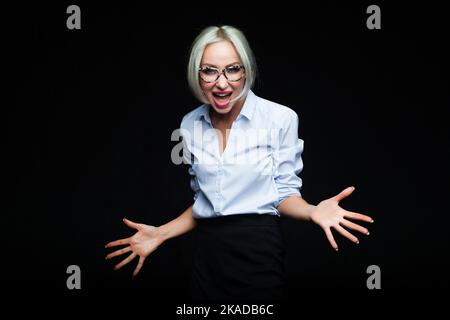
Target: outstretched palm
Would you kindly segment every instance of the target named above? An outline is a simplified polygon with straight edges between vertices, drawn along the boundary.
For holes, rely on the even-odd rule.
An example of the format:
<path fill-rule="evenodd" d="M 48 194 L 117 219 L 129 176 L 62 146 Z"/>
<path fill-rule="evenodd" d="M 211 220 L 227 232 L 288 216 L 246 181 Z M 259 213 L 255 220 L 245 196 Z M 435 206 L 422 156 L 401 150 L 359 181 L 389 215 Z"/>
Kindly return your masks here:
<path fill-rule="evenodd" d="M 117 256 L 130 252 L 130 255 L 115 266 L 114 270 L 118 270 L 130 262 L 139 255 L 139 261 L 133 273 L 133 277 L 137 275 L 141 269 L 146 258 L 148 256 L 162 243 L 162 239 L 156 227 L 133 222 L 127 219 L 123 219 L 124 223 L 128 226 L 137 230 L 137 231 L 132 237 L 121 239 L 109 243 L 104 247 L 109 248 L 121 245 L 127 245 L 127 247 L 117 250 L 107 255 L 105 259 L 110 259 Z"/>
<path fill-rule="evenodd" d="M 321 202 L 315 207 L 310 216 L 311 220 L 323 229 L 332 247 L 336 250 L 338 250 L 338 246 L 332 234 L 331 229 L 332 228 L 339 232 L 342 235 L 355 243 L 359 243 L 358 238 L 344 228 L 346 228 L 357 231 L 363 234 L 369 235 L 368 229 L 347 219 L 359 220 L 360 221 L 373 223 L 373 219 L 369 216 L 358 213 L 345 210 L 339 206 L 339 201 L 348 196 L 354 191 L 354 187 L 347 188 L 337 195 Z"/>

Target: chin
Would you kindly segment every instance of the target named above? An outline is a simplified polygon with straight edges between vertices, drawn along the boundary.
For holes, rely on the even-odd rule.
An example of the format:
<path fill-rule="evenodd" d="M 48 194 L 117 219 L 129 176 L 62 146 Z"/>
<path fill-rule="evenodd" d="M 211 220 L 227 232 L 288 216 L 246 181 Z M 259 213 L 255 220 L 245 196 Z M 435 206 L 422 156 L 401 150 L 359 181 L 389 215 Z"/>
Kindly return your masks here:
<path fill-rule="evenodd" d="M 211 105 L 216 112 L 220 114 L 225 114 L 231 111 L 233 107 L 234 104 L 232 104 L 226 108 L 218 108 L 212 104 Z"/>

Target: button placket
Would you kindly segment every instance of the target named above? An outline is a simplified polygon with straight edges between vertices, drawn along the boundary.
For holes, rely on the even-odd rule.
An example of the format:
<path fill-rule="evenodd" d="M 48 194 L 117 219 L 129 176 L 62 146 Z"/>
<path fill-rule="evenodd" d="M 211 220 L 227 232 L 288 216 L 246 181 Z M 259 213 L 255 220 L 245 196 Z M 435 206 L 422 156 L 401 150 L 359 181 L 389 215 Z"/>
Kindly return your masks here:
<path fill-rule="evenodd" d="M 221 187 L 223 175 L 222 169 L 222 161 L 220 158 L 217 165 L 217 176 L 218 174 L 216 185 L 216 192 L 219 210 L 221 211 L 222 209 L 222 198 Z"/>

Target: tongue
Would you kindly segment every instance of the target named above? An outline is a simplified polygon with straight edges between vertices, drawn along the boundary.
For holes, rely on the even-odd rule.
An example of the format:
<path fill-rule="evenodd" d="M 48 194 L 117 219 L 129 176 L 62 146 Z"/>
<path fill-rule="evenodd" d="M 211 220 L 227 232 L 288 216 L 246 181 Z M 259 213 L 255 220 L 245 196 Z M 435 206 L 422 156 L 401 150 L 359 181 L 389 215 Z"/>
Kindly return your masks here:
<path fill-rule="evenodd" d="M 223 97 L 214 96 L 214 101 L 216 105 L 216 107 L 225 108 L 228 106 L 230 99 L 230 95 Z"/>

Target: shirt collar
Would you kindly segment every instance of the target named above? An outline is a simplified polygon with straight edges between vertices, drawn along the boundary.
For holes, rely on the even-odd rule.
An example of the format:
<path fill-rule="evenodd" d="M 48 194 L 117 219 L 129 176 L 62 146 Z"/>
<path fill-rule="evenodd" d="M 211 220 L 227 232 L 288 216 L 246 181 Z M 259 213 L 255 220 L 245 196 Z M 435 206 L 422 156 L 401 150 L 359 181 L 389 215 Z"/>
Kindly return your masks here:
<path fill-rule="evenodd" d="M 241 110 L 239 115 L 237 116 L 236 120 L 242 118 L 240 117 L 244 116 L 248 119 L 251 120 L 255 110 L 256 105 L 257 97 L 251 90 L 249 90 L 243 106 Z M 211 124 L 211 121 L 209 113 L 210 105 L 208 104 L 204 104 L 200 111 L 199 115 L 199 119 L 205 118 L 205 120 Z"/>

